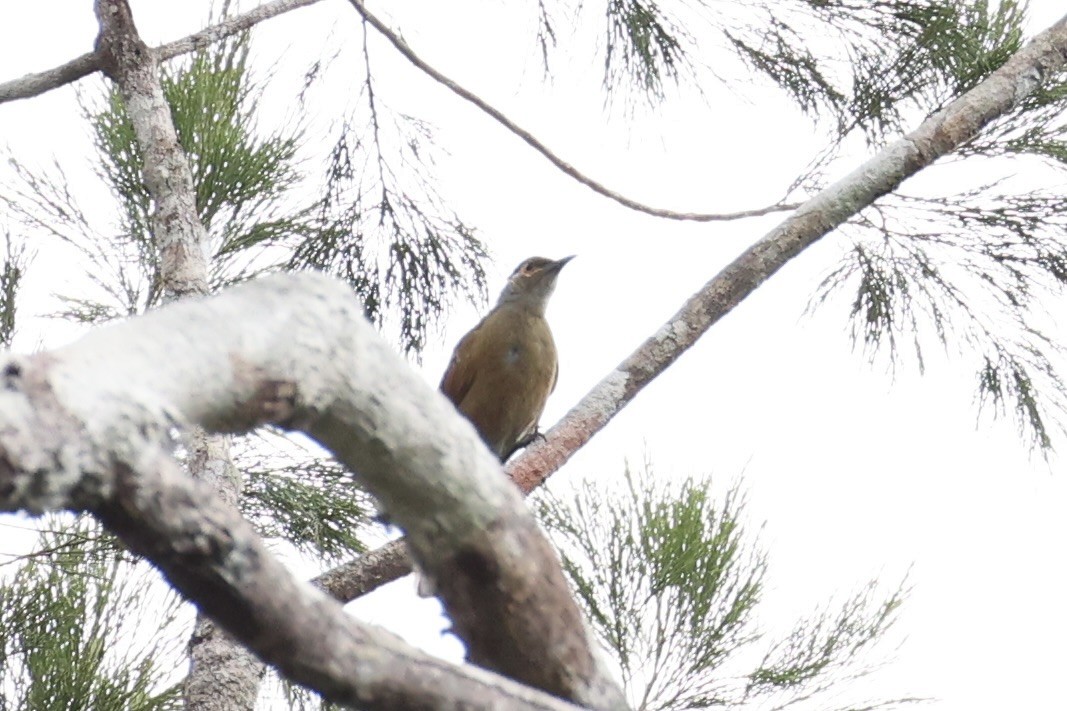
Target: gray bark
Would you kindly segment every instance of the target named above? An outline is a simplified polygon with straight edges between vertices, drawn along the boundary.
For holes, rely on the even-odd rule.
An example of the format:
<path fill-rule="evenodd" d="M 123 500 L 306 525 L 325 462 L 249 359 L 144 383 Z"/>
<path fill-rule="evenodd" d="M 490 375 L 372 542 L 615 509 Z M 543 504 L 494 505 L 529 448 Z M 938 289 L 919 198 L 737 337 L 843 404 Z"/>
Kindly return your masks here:
<path fill-rule="evenodd" d="M 145 45 L 138 34 L 127 0 L 96 0 L 95 9 L 100 28 L 96 49 L 102 69 L 119 88 L 143 158 L 144 183 L 155 204 L 151 219 L 152 239 L 159 256 L 159 281 L 166 300 L 205 294 L 209 289 L 207 234 L 198 215 L 191 169 L 180 144 L 159 78 L 158 53 Z M 228 711 L 253 708 L 264 669 L 260 663 L 200 613 L 188 645 L 189 670 L 184 687 L 185 705 L 192 711 Z M 241 495 L 242 479 L 230 456 L 230 439 L 193 426 L 184 435 L 190 473 L 208 484 L 228 505 L 236 507 Z"/>
<path fill-rule="evenodd" d="M 215 298 L 174 303 L 137 319 L 99 329 L 67 348 L 0 363 L 0 506 L 6 510 L 87 509 L 132 548 L 159 566 L 170 582 L 231 634 L 291 679 L 320 690 L 327 698 L 369 709 L 486 707 L 491 708 L 550 707 L 556 702 L 486 672 L 447 664 L 407 647 L 392 635 L 347 617 L 337 602 L 287 572 L 234 510 L 202 483 L 187 476 L 169 454 L 172 428 L 198 425 L 212 431 L 243 432 L 267 422 L 303 431 L 335 454 L 377 498 L 393 521 L 406 530 L 413 558 L 430 577 L 473 660 L 518 680 L 593 708 L 625 708 L 621 692 L 599 662 L 556 557 L 515 490 L 467 421 L 392 352 L 362 315 L 362 307 L 342 283 L 312 275 L 276 276 L 239 287 Z"/>

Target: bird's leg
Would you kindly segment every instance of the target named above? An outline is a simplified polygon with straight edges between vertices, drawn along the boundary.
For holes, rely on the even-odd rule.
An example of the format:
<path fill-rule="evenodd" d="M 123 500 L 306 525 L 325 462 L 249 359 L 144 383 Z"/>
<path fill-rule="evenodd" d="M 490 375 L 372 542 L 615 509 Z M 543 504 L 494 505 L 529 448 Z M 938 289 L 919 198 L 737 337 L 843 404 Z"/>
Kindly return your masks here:
<path fill-rule="evenodd" d="M 533 431 L 518 441 L 516 443 L 512 451 L 513 452 L 519 449 L 524 448 L 539 440 L 545 440 L 545 435 L 540 430 L 538 425 L 535 425 Z"/>

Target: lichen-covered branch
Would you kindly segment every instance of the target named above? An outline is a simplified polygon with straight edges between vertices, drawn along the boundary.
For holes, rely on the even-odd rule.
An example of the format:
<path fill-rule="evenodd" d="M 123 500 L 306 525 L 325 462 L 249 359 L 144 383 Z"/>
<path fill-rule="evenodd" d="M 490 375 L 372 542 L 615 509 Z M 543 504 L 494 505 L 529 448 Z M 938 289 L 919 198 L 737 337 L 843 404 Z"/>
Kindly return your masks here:
<path fill-rule="evenodd" d="M 0 362 L 0 509 L 38 511 L 67 508 L 93 511 L 134 550 L 151 559 L 180 590 L 233 635 L 293 679 L 322 691 L 328 698 L 369 708 L 455 708 L 472 701 L 457 690 L 456 674 L 488 694 L 489 676 L 453 667 L 410 650 L 389 635 L 346 618 L 338 604 L 297 581 L 268 553 L 246 522 L 202 484 L 185 475 L 167 453 L 172 428 L 196 424 L 213 431 L 240 432 L 268 423 L 303 431 L 334 453 L 377 498 L 392 520 L 406 530 L 413 557 L 435 586 L 472 661 L 519 681 L 593 708 L 624 708 L 621 692 L 599 663 L 554 551 L 468 422 L 403 363 L 363 317 L 361 306 L 344 284 L 316 275 L 279 275 L 237 287 L 217 297 L 174 303 L 140 318 L 96 330 L 65 349 Z M 521 695 L 515 686 L 493 681 L 493 690 Z"/>
<path fill-rule="evenodd" d="M 208 291 L 206 244 L 206 233 L 197 213 L 194 187 L 188 161 L 180 144 L 159 79 L 159 67 L 155 52 L 146 46 L 138 35 L 126 0 L 96 0 L 94 6 L 100 27 L 97 48 L 103 70 L 118 86 L 142 153 L 144 183 L 154 202 L 151 229 L 159 259 L 161 284 L 170 299 L 190 294 L 202 294 Z"/>
<path fill-rule="evenodd" d="M 159 266 L 152 286 L 167 300 L 205 294 L 209 291 L 208 235 L 197 209 L 196 191 L 189 161 L 180 143 L 172 112 L 161 85 L 158 52 L 148 48 L 139 36 L 127 0 L 96 0 L 94 7 L 100 29 L 95 48 L 103 71 L 116 83 L 139 150 L 144 187 L 151 199 L 150 224 L 152 263 Z M 207 711 L 253 706 L 263 667 L 199 613 L 189 647 L 190 670 L 183 688 L 188 711 Z M 206 483 L 221 500 L 235 509 L 239 504 L 243 482 L 233 463 L 228 436 L 210 434 L 197 425 L 183 432 L 190 475 Z M 223 36 L 218 32 L 203 41 Z"/>

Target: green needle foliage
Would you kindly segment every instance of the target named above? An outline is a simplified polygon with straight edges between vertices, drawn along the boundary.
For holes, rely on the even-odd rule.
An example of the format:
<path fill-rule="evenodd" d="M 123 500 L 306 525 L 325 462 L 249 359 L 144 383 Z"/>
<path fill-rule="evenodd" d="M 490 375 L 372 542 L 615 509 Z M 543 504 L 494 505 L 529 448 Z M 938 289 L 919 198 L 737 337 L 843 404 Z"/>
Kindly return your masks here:
<path fill-rule="evenodd" d="M 242 34 L 163 68 L 162 83 L 179 139 L 190 163 L 198 213 L 208 233 L 212 289 L 217 289 L 275 269 L 317 269 L 345 279 L 362 298 L 367 316 L 381 325 L 396 326 L 399 344 L 406 353 L 418 356 L 430 331 L 458 296 L 484 300 L 486 248 L 458 215 L 448 209 L 431 184 L 434 144 L 432 127 L 416 118 L 389 112 L 371 90 L 371 74 L 367 75 L 365 112 L 343 124 L 322 176 L 310 174 L 300 153 L 305 141 L 301 126 L 261 131 L 258 120 L 264 85 L 253 79 L 248 66 L 248 36 Z M 9 217 L 31 230 L 55 236 L 79 249 L 86 261 L 86 277 L 96 286 L 96 296 L 62 296 L 64 307 L 56 316 L 91 324 L 142 312 L 162 299 L 157 248 L 150 229 L 151 199 L 142 181 L 142 158 L 119 92 L 111 90 L 100 107 L 85 106 L 84 117 L 92 128 L 100 178 L 116 198 L 119 229 L 96 227 L 73 196 L 60 165 L 45 176 L 13 161 L 16 183 L 0 191 L 0 206 L 6 206 Z"/>
<path fill-rule="evenodd" d="M 637 0 L 609 0 L 607 7 L 607 38 L 605 64 L 605 87 L 618 87 L 633 83 L 640 92 L 655 98 L 663 98 L 663 78 L 676 80 L 687 59 L 683 46 L 691 42 L 691 38 L 684 28 L 662 11 L 656 2 Z"/>
<path fill-rule="evenodd" d="M 1059 345 L 1045 334 L 1049 320 L 1041 304 L 1063 293 L 1067 281 L 1066 208 L 1060 190 L 1043 187 L 1067 180 L 1067 72 L 1056 76 L 941 164 L 924 171 L 924 179 L 957 169 L 938 185 L 961 185 L 960 175 L 1000 175 L 1016 172 L 1019 160 L 1048 171 L 1044 186 L 962 183 L 961 191 L 931 193 L 907 184 L 858 215 L 840 230 L 845 246 L 843 258 L 815 289 L 812 312 L 840 293 L 849 294 L 853 342 L 872 359 L 884 354 L 895 367 L 911 354 L 924 371 L 931 346 L 958 353 L 974 371 L 979 412 L 1011 416 L 1032 448 L 1047 455 L 1064 426 L 1067 388 L 1056 366 L 1063 360 Z M 828 130 L 826 147 L 786 191 L 793 202 L 824 188 L 846 141 L 857 135 L 872 149 L 903 132 L 988 76 L 1023 45 L 1027 3 L 1014 0 L 755 0 L 731 4 L 669 0 L 654 2 L 622 0 L 606 4 L 608 28 L 604 46 L 608 95 L 628 91 L 653 103 L 664 100 L 666 80 L 703 92 L 713 82 L 743 94 L 755 75 L 779 87 L 812 121 Z M 538 37 L 545 50 L 556 42 L 562 10 L 579 14 L 591 7 L 584 3 L 539 4 Z"/>
<path fill-rule="evenodd" d="M 427 332 L 445 316 L 455 294 L 473 301 L 486 300 L 485 247 L 459 215 L 447 207 L 432 180 L 436 142 L 432 125 L 420 119 L 391 109 L 378 92 L 371 66 L 371 55 L 364 22 L 362 55 L 364 74 L 356 105 L 342 122 L 329 155 L 325 195 L 317 208 L 319 221 L 332 227 L 296 245 L 286 267 L 293 269 L 315 269 L 338 275 L 348 281 L 362 298 L 369 317 L 398 323 L 404 353 L 418 355 L 424 346 Z M 376 239 L 388 245 L 381 249 L 374 249 Z"/>
<path fill-rule="evenodd" d="M 621 94 L 655 103 L 666 98 L 666 81 L 701 91 L 709 78 L 742 91 L 756 73 L 783 90 L 810 116 L 831 118 L 838 139 L 859 128 L 872 142 L 901 130 L 908 109 L 926 110 L 969 88 L 999 66 L 1021 45 L 1025 3 L 964 0 L 751 0 L 741 3 L 692 2 L 688 0 L 610 0 L 604 8 L 606 23 L 601 49 L 605 67 L 604 86 L 610 95 Z M 561 1 L 538 4 L 537 37 L 547 68 L 551 49 L 556 45 L 562 15 L 579 16 L 601 6 Z"/>
<path fill-rule="evenodd" d="M 283 129 L 264 135 L 257 128 L 258 107 L 263 88 L 252 81 L 247 66 L 248 46 L 247 35 L 194 55 L 189 61 L 165 67 L 162 82 L 179 140 L 188 157 L 196 193 L 196 209 L 209 235 L 213 287 L 218 288 L 277 266 L 281 254 L 275 254 L 291 236 L 323 228 L 309 217 L 309 208 L 296 205 L 292 196 L 302 177 L 296 166 L 300 129 Z M 114 259 L 116 248 L 125 248 L 132 268 L 143 272 L 131 281 L 140 303 L 125 304 L 127 310 L 148 308 L 160 300 L 157 248 L 150 227 L 151 200 L 142 180 L 142 157 L 119 93 L 112 89 L 103 108 L 86 110 L 86 117 L 93 129 L 103 178 L 118 197 L 123 218 L 123 228 L 109 243 L 92 250 L 98 260 Z"/>
<path fill-rule="evenodd" d="M 838 606 L 826 605 L 811 615 L 799 620 L 785 638 L 771 644 L 756 670 L 748 674 L 745 695 L 747 701 L 766 696 L 779 708 L 802 698 L 813 689 L 818 692 L 828 689 L 835 675 L 854 678 L 869 673 L 872 669 L 862 667 L 862 656 L 882 638 L 894 621 L 899 608 L 903 603 L 903 592 L 901 588 L 882 600 L 877 584 L 871 583 Z M 914 702 L 919 699 L 899 699 L 873 704 L 865 704 L 864 708 L 884 707 Z"/>
<path fill-rule="evenodd" d="M 164 711 L 181 708 L 180 685 L 172 673 L 182 654 L 177 640 L 179 599 L 142 564 L 131 563 L 111 544 L 102 544 L 99 526 L 86 517 L 64 524 L 58 516 L 51 521 L 55 528 L 41 532 L 35 551 L 23 557 L 16 570 L 0 583 L 0 629 L 5 630 L 0 645 L 0 711 Z"/>
<path fill-rule="evenodd" d="M 366 548 L 361 538 L 373 524 L 374 504 L 370 496 L 354 484 L 352 474 L 335 461 L 309 451 L 280 436 L 265 435 L 238 441 L 234 449 L 234 463 L 244 474 L 244 486 L 240 503 L 242 512 L 264 538 L 285 540 L 302 552 L 328 562 L 361 554 Z"/>
<path fill-rule="evenodd" d="M 305 138 L 300 127 L 264 131 L 258 124 L 263 87 L 252 79 L 248 65 L 248 36 L 226 41 L 163 68 L 162 83 L 179 139 L 190 163 L 198 213 L 208 233 L 212 289 L 218 289 L 268 270 L 317 268 L 345 278 L 363 299 L 368 317 L 396 329 L 401 348 L 417 356 L 430 330 L 457 295 L 484 299 L 484 247 L 433 190 L 403 177 L 407 170 L 428 175 L 434 150 L 431 127 L 412 117 L 392 115 L 380 101 L 368 99 L 373 131 L 346 123 L 322 177 L 311 174 L 301 153 Z M 151 228 L 152 202 L 142 180 L 143 160 L 119 93 L 112 89 L 99 107 L 83 104 L 99 161 L 96 171 L 115 199 L 116 228 L 102 227 L 81 208 L 59 162 L 45 176 L 13 160 L 15 183 L 0 192 L 0 206 L 24 231 L 56 237 L 80 252 L 93 289 L 85 295 L 63 297 L 62 317 L 90 324 L 142 312 L 161 302 L 159 256 Z M 279 437 L 267 448 L 260 439 L 235 444 L 235 463 L 244 475 L 242 511 L 267 539 L 283 540 L 326 563 L 364 551 L 360 538 L 370 525 L 371 502 L 342 467 Z M 104 599 L 119 583 L 117 568 L 104 576 L 80 563 L 55 571 L 85 599 Z M 24 647 L 34 660 L 47 653 L 56 678 L 81 674 L 76 665 L 90 661 L 74 646 L 48 647 L 46 638 L 26 638 Z M 0 336 L 9 337 L 13 322 L 14 293 L 24 268 L 23 252 L 10 251 L 0 283 Z M 19 597 L 45 601 L 34 585 L 52 585 L 45 560 L 31 564 L 4 597 L 11 604 L 30 604 Z M 150 698 L 128 697 L 113 704 L 98 692 L 84 692 L 89 705 L 69 708 L 153 708 Z M 88 624 L 90 610 L 83 607 L 69 609 L 70 625 Z M 110 667 L 97 665 L 92 679 L 104 686 Z M 68 708 L 62 701 L 25 708 Z M 112 684 L 124 689 L 125 677 L 112 677 Z M 159 632 L 159 639 L 174 638 L 173 632 Z M 45 609 L 33 619 L 53 614 Z"/>
<path fill-rule="evenodd" d="M 320 269 L 344 278 L 363 299 L 369 317 L 396 329 L 402 350 L 417 356 L 429 330 L 456 297 L 484 298 L 484 245 L 434 188 L 432 176 L 435 137 L 429 123 L 390 108 L 371 72 L 371 51 L 363 37 L 364 77 L 353 107 L 337 125 L 322 175 L 313 175 L 301 158 L 308 136 L 301 126 L 264 131 L 257 123 L 262 86 L 249 76 L 247 37 L 240 37 L 164 67 L 164 90 L 192 169 L 198 211 L 208 231 L 213 288 L 273 269 Z M 638 709 L 828 705 L 833 683 L 869 671 L 869 653 L 895 621 L 903 595 L 869 586 L 839 605 L 825 605 L 777 639 L 757 628 L 768 559 L 740 527 L 744 501 L 736 489 L 713 499 L 706 480 L 689 479 L 667 487 L 645 467 L 615 492 L 585 484 L 565 500 L 544 497 L 537 503 L 596 632 L 615 656 L 630 698 Z M 844 142 L 853 137 L 873 149 L 993 72 L 1021 45 L 1026 4 L 1009 0 L 748 0 L 740 3 L 610 0 L 604 5 L 538 0 L 536 33 L 547 66 L 561 27 L 583 23 L 558 14 L 599 11 L 606 92 L 663 102 L 672 83 L 704 91 L 709 78 L 741 92 L 754 76 L 779 88 L 828 135 L 825 150 L 788 191 L 799 198 L 820 188 Z M 910 352 L 924 369 L 931 343 L 974 360 L 979 402 L 995 412 L 1012 412 L 1036 448 L 1049 449 L 1056 415 L 1067 408 L 1067 389 L 1054 366 L 1060 347 L 1043 333 L 1040 303 L 1067 283 L 1066 204 L 1056 190 L 1009 189 L 1003 182 L 946 194 L 896 191 L 842 228 L 845 255 L 817 289 L 813 306 L 848 292 L 853 342 L 896 363 Z M 141 578 L 91 531 L 46 534 L 41 552 L 25 562 L 0 590 L 0 711 L 9 708 L 171 708 L 178 702 L 173 688 L 162 686 L 155 665 L 168 651 L 130 644 L 139 639 L 127 610 L 158 609 L 134 586 Z M 58 162 L 48 177 L 11 162 L 17 183 L 0 191 L 6 224 L 57 237 L 81 250 L 94 293 L 65 297 L 63 316 L 92 323 L 140 312 L 161 300 L 158 254 L 150 233 L 150 201 L 141 181 L 141 159 L 120 97 L 110 92 L 100 105 L 84 109 L 100 158 L 99 176 L 116 199 L 116 225 L 98 226 L 81 210 Z M 298 452 L 263 454 L 251 449 L 237 453 L 246 478 L 244 510 L 266 536 L 286 539 L 304 551 L 329 558 L 356 552 L 369 507 L 338 468 Z M 1067 163 L 1067 76 L 1058 76 L 948 160 L 977 171 L 1007 159 L 1038 163 L 1060 178 Z M 25 252 L 9 248 L 0 276 L 0 339 L 12 338 L 16 289 L 26 268 Z M 151 640 L 173 638 L 152 626 Z"/>
<path fill-rule="evenodd" d="M 852 336 L 871 358 L 884 353 L 894 365 L 910 352 L 923 370 L 930 345 L 959 352 L 974 369 L 979 411 L 1011 415 L 1032 447 L 1046 453 L 1051 449 L 1067 400 L 1067 390 L 1056 366 L 1063 354 L 1042 329 L 1048 320 L 1040 304 L 1067 286 L 1066 206 L 1059 191 L 992 183 L 951 193 L 907 192 L 908 184 L 855 217 L 841 230 L 848 246 L 842 260 L 817 287 L 812 310 L 842 291 L 851 293 Z M 632 65 L 627 86 L 662 99 L 660 77 L 700 82 L 696 73 L 676 69 L 695 66 L 692 54 L 699 45 L 702 60 L 714 63 L 714 78 L 735 85 L 731 62 L 740 56 L 750 73 L 764 76 L 788 94 L 802 111 L 831 128 L 826 151 L 789 190 L 812 194 L 825 184 L 824 177 L 847 137 L 858 132 L 872 148 L 903 131 L 1000 67 L 1022 44 L 1026 2 L 903 0 L 788 0 L 784 2 L 750 2 L 733 7 L 691 2 L 611 3 L 608 13 L 617 15 L 607 45 L 608 58 L 624 56 Z M 944 162 L 965 163 L 971 174 L 999 174 L 1017 169 L 1004 159 L 1021 159 L 1047 167 L 1051 180 L 1063 181 L 1067 175 L 1067 74 L 1060 74 Z M 670 45 L 651 41 L 661 29 L 680 27 Z M 734 56 L 715 53 L 722 37 Z M 927 177 L 950 168 L 938 166 L 926 171 Z"/>
<path fill-rule="evenodd" d="M 4 237 L 5 254 L 0 269 L 0 347 L 9 348 L 15 333 L 16 321 L 15 322 L 18 290 L 22 283 L 25 272 L 29 262 L 29 258 L 25 247 L 17 244 L 13 244 L 9 234 Z"/>
<path fill-rule="evenodd" d="M 641 711 L 711 707 L 758 708 L 772 700 L 781 706 L 804 701 L 826 708 L 822 692 L 833 682 L 867 672 L 863 653 L 883 637 L 893 623 L 904 593 L 898 590 L 882 601 L 874 584 L 836 609 L 829 606 L 802 621 L 781 641 L 767 640 L 755 622 L 763 592 L 768 560 L 742 527 L 743 498 L 735 487 L 720 498 L 712 497 L 708 479 L 687 479 L 672 484 L 656 478 L 647 462 L 641 472 L 626 467 L 623 485 L 606 493 L 602 484 L 582 483 L 564 497 L 544 493 L 536 498 L 537 512 L 559 549 L 566 572 L 597 633 L 617 662 L 629 700 Z M 754 652 L 762 654 L 762 662 L 745 669 Z"/>
<path fill-rule="evenodd" d="M 1067 285 L 1067 248 L 1062 239 L 1067 226 L 1067 200 L 1050 190 L 1015 196 L 984 187 L 958 195 L 953 201 L 902 195 L 888 196 L 849 225 L 854 246 L 822 282 L 813 301 L 813 309 L 844 288 L 852 290 L 852 339 L 872 356 L 885 352 L 895 364 L 910 352 L 924 369 L 928 343 L 959 350 L 975 367 L 979 403 L 997 414 L 1012 412 L 1022 432 L 1034 447 L 1046 452 L 1053 446 L 1053 426 L 1063 428 L 1059 418 L 1067 403 L 1067 390 L 1054 364 L 1062 357 L 1061 346 L 1042 332 L 1047 317 L 1041 302 Z"/>

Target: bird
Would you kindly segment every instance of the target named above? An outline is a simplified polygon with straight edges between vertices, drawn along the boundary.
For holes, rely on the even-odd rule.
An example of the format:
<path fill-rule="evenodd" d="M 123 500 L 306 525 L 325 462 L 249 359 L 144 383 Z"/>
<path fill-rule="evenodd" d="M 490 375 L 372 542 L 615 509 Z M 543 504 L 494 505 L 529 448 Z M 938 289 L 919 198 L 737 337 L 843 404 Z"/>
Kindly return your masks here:
<path fill-rule="evenodd" d="M 457 345 L 441 381 L 440 390 L 473 425 L 490 451 L 503 463 L 517 450 L 529 444 L 538 434 L 538 423 L 549 395 L 554 390 L 558 377 L 558 358 L 557 351 L 545 314 L 547 303 L 554 290 L 559 272 L 574 255 L 557 260 L 538 257 L 526 258 L 511 274 L 495 306 Z"/>

